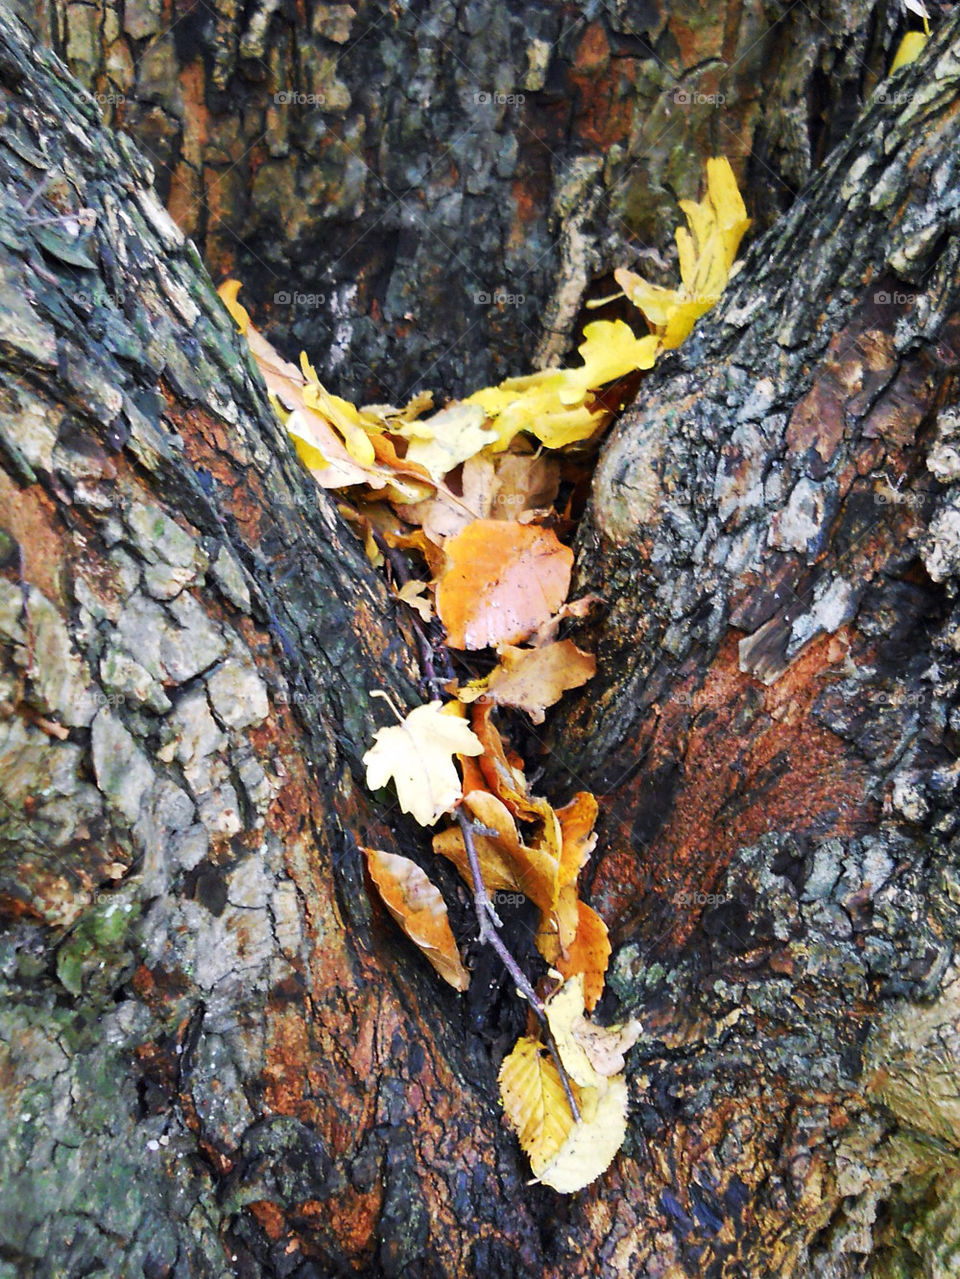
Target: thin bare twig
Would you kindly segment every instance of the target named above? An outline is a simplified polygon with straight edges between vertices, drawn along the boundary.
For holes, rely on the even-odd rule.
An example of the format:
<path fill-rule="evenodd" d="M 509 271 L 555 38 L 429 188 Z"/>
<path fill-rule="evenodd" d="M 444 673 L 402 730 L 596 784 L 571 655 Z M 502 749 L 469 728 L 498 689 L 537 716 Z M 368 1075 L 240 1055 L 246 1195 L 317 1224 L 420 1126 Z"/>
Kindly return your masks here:
<path fill-rule="evenodd" d="M 544 1027 L 547 1043 L 560 1077 L 574 1120 L 580 1122 L 581 1117 L 568 1075 L 561 1059 L 550 1028 L 545 1008 L 525 975 L 497 932 L 500 922 L 489 899 L 479 863 L 472 824 L 460 807 L 456 814 L 463 836 L 473 883 L 475 908 L 478 920 L 480 941 L 491 945 L 512 978 L 519 993 L 526 999 Z"/>

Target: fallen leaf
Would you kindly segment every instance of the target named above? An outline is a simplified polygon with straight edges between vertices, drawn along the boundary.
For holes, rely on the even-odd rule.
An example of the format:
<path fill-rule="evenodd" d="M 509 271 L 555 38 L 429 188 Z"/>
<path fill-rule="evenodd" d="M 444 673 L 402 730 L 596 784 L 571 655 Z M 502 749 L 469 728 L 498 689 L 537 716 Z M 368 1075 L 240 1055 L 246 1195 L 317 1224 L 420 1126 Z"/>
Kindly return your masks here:
<path fill-rule="evenodd" d="M 914 31 L 908 31 L 904 35 L 896 51 L 888 73 L 891 75 L 905 65 L 915 60 L 923 50 L 929 38 L 924 32 Z"/>
<path fill-rule="evenodd" d="M 400 927 L 421 951 L 438 973 L 456 990 L 465 992 L 471 979 L 463 965 L 449 922 L 447 909 L 439 890 L 416 863 L 399 855 L 364 847 L 370 873 L 388 910 Z"/>
<path fill-rule="evenodd" d="M 598 1087 L 570 1085 L 582 1119 L 575 1123 L 556 1065 L 542 1042 L 523 1036 L 503 1062 L 498 1078 L 504 1114 L 528 1157 L 535 1179 L 562 1193 L 573 1193 L 590 1184 L 606 1170 L 625 1138 L 628 1095 L 623 1077 L 600 1078 Z"/>
<path fill-rule="evenodd" d="M 567 979 L 581 973 L 584 979 L 585 1001 L 588 1012 L 594 1008 L 603 992 L 606 971 L 611 951 L 607 927 L 604 922 L 589 905 L 577 899 L 572 927 L 569 920 L 555 911 L 550 915 L 543 915 L 536 937 L 536 944 L 544 958 Z M 558 905 L 565 905 L 574 889 L 570 886 L 564 886 L 558 895 Z M 565 937 L 562 930 L 564 925 L 569 930 Z"/>
<path fill-rule="evenodd" d="M 707 193 L 702 201 L 680 200 L 680 206 L 687 219 L 688 227 L 678 227 L 675 234 L 678 249 L 681 284 L 680 289 L 671 289 L 650 283 L 634 272 L 619 267 L 613 275 L 628 299 L 642 311 L 663 348 L 672 349 L 680 345 L 693 329 L 697 319 L 714 305 L 727 282 L 741 240 L 750 223 L 731 168 L 725 157 L 707 160 Z"/>
<path fill-rule="evenodd" d="M 597 837 L 593 830 L 599 811 L 597 800 L 590 792 L 581 791 L 576 793 L 570 802 L 563 807 L 555 810 L 561 829 L 561 861 L 559 878 L 562 885 L 575 883 L 580 870 L 589 858 L 597 842 Z"/>
<path fill-rule="evenodd" d="M 480 451 L 487 444 L 496 439 L 496 432 L 486 425 L 486 414 L 480 406 L 461 403 L 457 403 L 434 415 L 421 425 L 429 427 L 432 432 L 432 438 L 414 440 L 407 449 L 406 460 L 423 466 L 434 479 L 440 480 L 457 466 Z"/>
<path fill-rule="evenodd" d="M 484 694 L 495 703 L 527 711 L 535 725 L 543 722 L 545 709 L 557 702 L 566 691 L 585 684 L 595 674 L 596 662 L 593 656 L 582 651 L 569 639 L 536 648 L 527 649 L 506 645 L 499 649 L 500 663 L 483 679 L 471 682 L 459 690 L 457 696 L 462 701 L 469 702 Z"/>
<path fill-rule="evenodd" d="M 237 300 L 240 289 L 243 287 L 241 281 L 234 279 L 228 279 L 221 284 L 217 290 L 218 294 L 237 326 L 240 333 L 246 335 L 250 323 L 250 317 L 248 312 Z"/>
<path fill-rule="evenodd" d="M 544 1044 L 529 1037 L 521 1037 L 511 1052 L 503 1061 L 498 1078 L 504 1113 L 532 1164 L 546 1165 L 562 1148 L 574 1124 L 573 1116 L 556 1066 Z"/>
<path fill-rule="evenodd" d="M 601 1087 L 603 1079 L 620 1073 L 625 1067 L 625 1054 L 636 1041 L 641 1031 L 641 1024 L 633 1018 L 629 1022 L 608 1026 L 595 1025 L 585 1015 L 584 982 L 582 974 L 578 974 L 566 981 L 545 1003 L 545 1011 L 552 1036 L 563 1065 L 571 1079 L 583 1087 Z"/>
<path fill-rule="evenodd" d="M 526 638 L 553 615 L 564 601 L 569 585 L 574 554 L 550 530 L 503 521 L 476 520 L 446 543 L 447 565 L 437 584 L 436 609 L 448 632 L 449 644 L 458 649 L 477 649 L 502 643 L 514 644 Z"/>
<path fill-rule="evenodd" d="M 567 1138 L 553 1157 L 546 1160 L 531 1158 L 531 1168 L 537 1180 L 561 1193 L 575 1193 L 593 1182 L 607 1169 L 623 1143 L 626 1133 L 628 1094 L 625 1080 L 618 1075 L 607 1080 L 604 1089 L 580 1089 L 576 1095 L 582 1119 L 570 1128 Z"/>
<path fill-rule="evenodd" d="M 423 826 L 431 826 L 446 812 L 450 811 L 461 798 L 461 784 L 453 759 L 453 754 L 478 755 L 484 750 L 482 744 L 464 720 L 443 713 L 440 700 L 413 709 L 401 724 L 379 729 L 375 735 L 375 743 L 363 756 L 368 789 L 378 790 L 393 778 L 402 811 L 409 813 Z"/>
<path fill-rule="evenodd" d="M 425 594 L 428 588 L 427 582 L 409 578 L 400 588 L 397 592 L 397 597 L 415 609 L 424 623 L 429 623 L 433 616 L 433 612 L 430 601 Z"/>

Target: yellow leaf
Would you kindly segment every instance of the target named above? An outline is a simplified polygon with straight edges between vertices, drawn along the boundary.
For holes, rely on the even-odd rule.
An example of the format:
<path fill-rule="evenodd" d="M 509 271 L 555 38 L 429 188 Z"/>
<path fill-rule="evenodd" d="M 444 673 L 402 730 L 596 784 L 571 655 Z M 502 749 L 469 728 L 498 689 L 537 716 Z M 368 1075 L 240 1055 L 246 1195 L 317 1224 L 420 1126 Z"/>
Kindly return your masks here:
<path fill-rule="evenodd" d="M 364 848 L 371 876 L 388 910 L 400 927 L 421 951 L 438 973 L 458 991 L 464 991 L 469 987 L 470 976 L 464 968 L 449 922 L 447 909 L 440 892 L 418 865 L 405 857 L 371 848 Z"/>
<path fill-rule="evenodd" d="M 561 402 L 569 406 L 581 403 L 587 391 L 619 379 L 637 370 L 653 368 L 659 344 L 655 336 L 636 337 L 631 328 L 622 320 L 615 321 L 596 321 L 584 327 L 584 342 L 577 348 L 584 362 L 583 368 L 565 371 L 565 380 L 559 391 Z"/>
<path fill-rule="evenodd" d="M 250 315 L 237 299 L 242 283 L 236 279 L 228 279 L 221 284 L 217 291 L 219 296 L 235 322 L 241 334 L 246 334 L 250 323 Z"/>
<path fill-rule="evenodd" d="M 367 434 L 359 414 L 355 407 L 339 397 L 333 396 L 315 379 L 315 374 L 303 354 L 301 360 L 306 380 L 302 393 L 304 405 L 320 414 L 330 422 L 342 436 L 347 450 L 354 459 L 363 466 L 368 467 L 374 463 L 376 455 L 373 445 Z"/>
<path fill-rule="evenodd" d="M 524 1036 L 504 1060 L 498 1077 L 504 1113 L 529 1159 L 535 1178 L 561 1193 L 573 1193 L 590 1184 L 605 1171 L 622 1144 L 626 1133 L 627 1089 L 623 1077 L 599 1078 L 599 1086 L 583 1088 L 574 1083 L 571 1087 L 581 1115 L 580 1122 L 574 1122 L 557 1068 L 543 1043 Z"/>
<path fill-rule="evenodd" d="M 409 579 L 397 592 L 398 598 L 414 608 L 426 624 L 433 618 L 433 611 L 429 599 L 425 595 L 429 584 L 424 581 Z"/>
<path fill-rule="evenodd" d="M 461 782 L 452 758 L 456 754 L 471 756 L 482 754 L 483 746 L 471 729 L 463 720 L 442 713 L 442 702 L 435 701 L 412 710 L 401 724 L 379 729 L 375 735 L 375 743 L 363 756 L 368 789 L 378 790 L 393 778 L 402 811 L 409 813 L 423 826 L 432 826 L 444 813 L 453 809 L 461 797 Z"/>
<path fill-rule="evenodd" d="M 909 31 L 903 37 L 898 47 L 889 71 L 891 75 L 903 66 L 908 64 L 918 57 L 925 45 L 929 37 L 924 32 L 914 31 Z"/>
<path fill-rule="evenodd" d="M 626 1082 L 621 1076 L 615 1076 L 606 1081 L 605 1089 L 578 1089 L 576 1095 L 582 1118 L 581 1123 L 573 1124 L 564 1143 L 553 1157 L 545 1161 L 531 1158 L 531 1168 L 537 1180 L 561 1193 L 575 1193 L 593 1182 L 606 1171 L 625 1139 L 628 1096 Z"/>
<path fill-rule="evenodd" d="M 479 452 L 484 446 L 497 438 L 497 432 L 486 425 L 486 414 L 481 405 L 458 403 L 434 415 L 422 425 L 431 427 L 432 439 L 415 439 L 408 447 L 405 460 L 424 466 L 434 479 L 440 480 L 462 462 Z"/>
<path fill-rule="evenodd" d="M 681 200 L 680 205 L 690 229 L 679 227 L 675 234 L 678 249 L 681 284 L 680 289 L 669 289 L 650 283 L 635 273 L 621 267 L 614 272 L 615 279 L 631 302 L 643 312 L 662 348 L 673 349 L 684 341 L 700 317 L 715 304 L 727 282 L 742 238 L 750 223 L 731 168 L 725 156 L 707 160 L 707 193 L 702 201 Z"/>
<path fill-rule="evenodd" d="M 505 1115 L 532 1164 L 547 1165 L 561 1150 L 574 1125 L 574 1121 L 557 1068 L 546 1047 L 539 1041 L 523 1036 L 502 1063 L 498 1078 Z"/>
<path fill-rule="evenodd" d="M 583 1087 L 602 1087 L 604 1079 L 624 1071 L 625 1054 L 636 1041 L 641 1031 L 641 1024 L 634 1019 L 626 1023 L 604 1027 L 594 1024 L 585 1015 L 583 974 L 578 974 L 565 982 L 546 1002 L 545 1011 L 557 1051 L 570 1078 Z"/>

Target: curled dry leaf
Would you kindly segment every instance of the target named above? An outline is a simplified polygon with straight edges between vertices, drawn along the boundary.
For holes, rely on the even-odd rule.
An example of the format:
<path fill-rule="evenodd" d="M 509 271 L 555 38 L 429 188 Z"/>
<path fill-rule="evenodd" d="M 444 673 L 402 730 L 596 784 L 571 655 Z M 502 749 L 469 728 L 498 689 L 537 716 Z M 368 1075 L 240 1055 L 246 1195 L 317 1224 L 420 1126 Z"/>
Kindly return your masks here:
<path fill-rule="evenodd" d="M 437 972 L 455 989 L 462 992 L 468 989 L 470 978 L 463 965 L 449 922 L 447 909 L 440 892 L 418 865 L 405 857 L 376 849 L 364 847 L 370 873 L 388 910 L 400 927 L 421 951 Z"/>
<path fill-rule="evenodd" d="M 584 685 L 596 672 L 596 662 L 593 656 L 580 650 L 571 640 L 562 640 L 539 648 L 527 649 L 506 645 L 500 648 L 500 662 L 485 679 L 470 682 L 457 692 L 461 701 L 469 702 L 486 695 L 496 704 L 509 706 L 526 711 L 535 725 L 543 722 L 545 709 L 557 702 L 566 691 Z"/>
<path fill-rule="evenodd" d="M 546 1002 L 545 1007 L 548 1023 L 564 1068 L 575 1082 L 584 1087 L 600 1087 L 604 1079 L 620 1073 L 625 1066 L 625 1054 L 638 1038 L 641 1030 L 640 1023 L 633 1018 L 629 1022 L 605 1027 L 596 1025 L 585 1017 L 583 976 L 579 974 L 566 981 Z"/>
<path fill-rule="evenodd" d="M 511 521 L 475 520 L 446 543 L 447 567 L 437 583 L 437 611 L 447 630 L 450 645 L 462 649 L 478 649 L 491 645 L 519 643 L 544 623 L 561 607 L 569 588 L 574 553 L 561 543 L 552 531 Z"/>
<path fill-rule="evenodd" d="M 368 789 L 377 790 L 393 779 L 401 809 L 410 814 L 423 826 L 433 826 L 443 813 L 451 811 L 461 797 L 461 784 L 453 759 L 454 754 L 480 755 L 484 747 L 463 719 L 443 712 L 441 701 L 435 701 L 412 710 L 401 724 L 382 728 L 375 733 L 375 743 L 363 756 Z"/>
<path fill-rule="evenodd" d="M 585 1002 L 588 1010 L 592 1010 L 602 994 L 611 950 L 607 927 L 604 922 L 589 905 L 576 899 L 574 887 L 564 886 L 558 896 L 558 910 L 542 916 L 541 924 L 536 937 L 536 944 L 543 957 L 567 979 L 581 973 L 584 979 Z M 575 909 L 572 926 L 569 915 L 563 912 L 572 898 Z"/>
<path fill-rule="evenodd" d="M 429 623 L 433 616 L 433 612 L 430 601 L 426 594 L 428 582 L 410 579 L 400 587 L 397 593 L 398 598 L 416 610 L 423 622 Z"/>

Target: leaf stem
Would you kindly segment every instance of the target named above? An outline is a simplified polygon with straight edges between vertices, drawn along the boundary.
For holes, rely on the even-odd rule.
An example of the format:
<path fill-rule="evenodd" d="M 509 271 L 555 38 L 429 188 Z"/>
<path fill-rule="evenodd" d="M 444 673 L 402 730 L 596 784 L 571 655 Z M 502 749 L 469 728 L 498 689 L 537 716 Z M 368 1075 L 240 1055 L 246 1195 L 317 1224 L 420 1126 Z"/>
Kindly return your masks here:
<path fill-rule="evenodd" d="M 486 890 L 475 843 L 473 825 L 460 806 L 455 813 L 463 836 L 473 883 L 475 908 L 478 921 L 480 942 L 491 945 L 512 978 L 519 994 L 526 999 L 544 1027 L 547 1043 L 556 1066 L 575 1122 L 580 1122 L 581 1117 L 568 1075 L 558 1052 L 549 1024 L 544 1006 L 517 962 L 507 948 L 497 930 L 500 923 Z"/>

